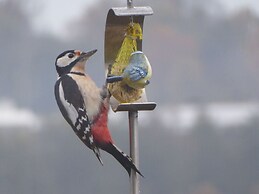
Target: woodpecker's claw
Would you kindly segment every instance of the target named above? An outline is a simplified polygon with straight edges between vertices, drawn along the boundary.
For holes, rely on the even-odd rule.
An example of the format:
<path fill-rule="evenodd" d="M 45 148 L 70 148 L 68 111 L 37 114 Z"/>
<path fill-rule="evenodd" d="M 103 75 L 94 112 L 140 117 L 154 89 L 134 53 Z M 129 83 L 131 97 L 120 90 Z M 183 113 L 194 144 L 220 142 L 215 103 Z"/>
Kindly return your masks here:
<path fill-rule="evenodd" d="M 109 91 L 110 90 L 108 90 L 106 85 L 104 85 L 101 90 L 101 95 L 102 99 L 109 98 L 111 95 Z"/>

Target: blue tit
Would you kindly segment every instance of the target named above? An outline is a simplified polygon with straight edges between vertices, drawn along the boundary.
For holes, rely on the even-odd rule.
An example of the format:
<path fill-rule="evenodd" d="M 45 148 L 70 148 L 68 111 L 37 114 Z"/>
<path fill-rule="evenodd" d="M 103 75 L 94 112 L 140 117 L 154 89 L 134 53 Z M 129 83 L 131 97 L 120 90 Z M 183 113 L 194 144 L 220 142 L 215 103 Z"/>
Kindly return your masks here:
<path fill-rule="evenodd" d="M 136 89 L 143 89 L 147 85 L 150 83 L 150 79 L 152 75 L 152 69 L 150 64 L 147 58 L 143 52 L 141 51 L 136 51 L 131 54 L 129 61 L 129 63 L 120 76 L 115 76 L 111 75 L 107 77 L 106 81 L 108 82 L 106 83 L 112 83 L 116 82 L 121 81 L 128 85 L 130 87 Z"/>

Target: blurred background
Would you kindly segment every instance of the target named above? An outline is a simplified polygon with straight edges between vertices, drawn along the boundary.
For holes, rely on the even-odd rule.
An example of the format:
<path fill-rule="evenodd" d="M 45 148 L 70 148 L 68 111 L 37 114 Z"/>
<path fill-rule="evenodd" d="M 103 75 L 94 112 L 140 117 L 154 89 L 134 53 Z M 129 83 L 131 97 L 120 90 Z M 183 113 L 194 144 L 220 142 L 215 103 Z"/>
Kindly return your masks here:
<path fill-rule="evenodd" d="M 141 190 L 143 194 L 259 194 L 259 27 L 259 1 L 255 0 L 165 0 L 161 1 L 151 0 L 135 0 L 133 5 L 147 5 L 153 7 L 154 15 L 145 18 L 143 48 L 153 67 L 154 74 L 146 91 L 150 101 L 155 101 L 158 105 L 154 112 L 143 112 L 139 113 L 140 143 L 140 168 L 145 177 L 141 181 Z M 108 193 L 129 193 L 129 180 L 126 171 L 109 155 L 102 152 L 104 166 L 100 165 L 93 153 L 79 141 L 61 115 L 55 102 L 53 88 L 57 77 L 54 65 L 56 56 L 67 49 L 80 49 L 85 51 L 97 48 L 98 52 L 88 61 L 87 70 L 100 87 L 104 81 L 104 66 L 103 45 L 105 20 L 109 8 L 114 7 L 126 6 L 126 0 L 76 0 L 70 1 L 54 0 L 0 0 L 0 56 L 1 60 L 0 83 L 0 194 L 50 194 L 89 193 L 93 194 Z M 128 128 L 127 113 L 111 113 L 109 125 L 115 141 L 122 150 L 128 153 Z"/>

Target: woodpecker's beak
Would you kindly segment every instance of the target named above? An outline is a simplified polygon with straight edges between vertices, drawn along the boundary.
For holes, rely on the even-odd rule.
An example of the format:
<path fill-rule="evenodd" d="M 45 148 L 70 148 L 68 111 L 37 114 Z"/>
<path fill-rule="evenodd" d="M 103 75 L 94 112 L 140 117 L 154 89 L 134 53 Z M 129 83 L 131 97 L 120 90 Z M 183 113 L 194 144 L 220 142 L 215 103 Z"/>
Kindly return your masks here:
<path fill-rule="evenodd" d="M 82 61 L 86 60 L 95 53 L 96 53 L 97 49 L 93 49 L 95 50 L 92 50 L 88 52 L 84 53 L 86 52 L 82 52 L 79 57 L 81 61 L 82 59 Z"/>

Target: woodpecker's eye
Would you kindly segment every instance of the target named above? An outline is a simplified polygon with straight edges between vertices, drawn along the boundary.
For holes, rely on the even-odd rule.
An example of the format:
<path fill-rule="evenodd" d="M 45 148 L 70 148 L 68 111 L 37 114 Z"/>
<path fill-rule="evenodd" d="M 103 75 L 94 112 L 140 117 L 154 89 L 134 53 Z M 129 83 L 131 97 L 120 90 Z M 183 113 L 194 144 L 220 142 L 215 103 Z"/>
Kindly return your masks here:
<path fill-rule="evenodd" d="M 68 55 L 69 58 L 73 58 L 74 56 L 75 55 L 71 53 L 69 54 Z"/>

